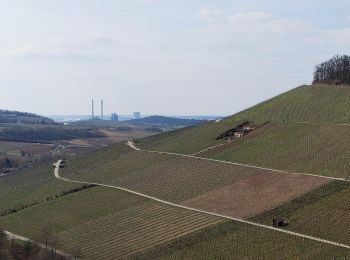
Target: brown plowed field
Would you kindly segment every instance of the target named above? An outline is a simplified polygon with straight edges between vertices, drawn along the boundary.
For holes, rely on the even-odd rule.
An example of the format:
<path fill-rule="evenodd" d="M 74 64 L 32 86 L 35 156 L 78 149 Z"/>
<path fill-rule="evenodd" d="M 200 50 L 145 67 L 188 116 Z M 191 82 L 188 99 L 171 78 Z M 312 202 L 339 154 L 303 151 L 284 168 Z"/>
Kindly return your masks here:
<path fill-rule="evenodd" d="M 181 204 L 188 206 L 229 216 L 240 218 L 247 218 L 275 207 L 293 198 L 303 195 L 303 194 L 329 182 L 327 179 L 317 177 L 309 176 L 286 174 L 280 174 L 265 172 L 247 177 L 227 186 L 221 187 L 185 201 Z"/>

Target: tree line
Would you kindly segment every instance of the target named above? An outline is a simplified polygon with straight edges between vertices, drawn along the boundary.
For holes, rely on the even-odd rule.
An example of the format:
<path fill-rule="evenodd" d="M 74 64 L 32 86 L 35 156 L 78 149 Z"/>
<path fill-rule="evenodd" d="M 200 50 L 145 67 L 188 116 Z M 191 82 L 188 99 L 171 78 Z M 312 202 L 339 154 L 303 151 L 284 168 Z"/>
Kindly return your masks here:
<path fill-rule="evenodd" d="M 45 142 L 57 140 L 85 139 L 86 138 L 96 138 L 105 137 L 105 135 L 98 131 L 87 129 L 70 128 L 60 127 L 45 127 L 29 128 L 31 127 L 26 128 L 22 126 L 15 126 L 11 127 L 8 127 L 0 131 L 0 140 L 8 141 L 29 142 Z"/>
<path fill-rule="evenodd" d="M 8 238 L 6 234 L 0 229 L 0 259 L 31 260 L 58 260 L 79 259 L 75 255 L 71 257 L 64 256 L 57 253 L 56 248 L 57 241 L 55 241 L 53 236 L 49 234 L 49 232 L 43 229 L 41 240 L 44 240 L 46 247 L 41 247 L 34 241 L 21 242 Z"/>
<path fill-rule="evenodd" d="M 35 124 L 56 124 L 53 120 L 42 116 L 37 115 L 33 113 L 23 112 L 13 111 L 0 109 L 0 123 L 14 123 Z"/>
<path fill-rule="evenodd" d="M 336 55 L 331 59 L 316 66 L 314 74 L 314 79 L 313 83 L 317 83 L 336 84 L 336 85 L 343 84 L 350 85 L 350 56 L 344 55 Z"/>

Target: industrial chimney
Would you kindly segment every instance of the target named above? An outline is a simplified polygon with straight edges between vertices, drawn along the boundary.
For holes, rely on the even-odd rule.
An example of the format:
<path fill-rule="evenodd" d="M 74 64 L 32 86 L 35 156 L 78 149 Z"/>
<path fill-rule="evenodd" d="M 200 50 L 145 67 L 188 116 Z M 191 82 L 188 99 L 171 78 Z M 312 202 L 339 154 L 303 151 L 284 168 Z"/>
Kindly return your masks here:
<path fill-rule="evenodd" d="M 94 119 L 94 99 L 92 99 L 92 119 Z"/>
<path fill-rule="evenodd" d="M 101 99 L 101 120 L 103 120 L 103 99 Z"/>

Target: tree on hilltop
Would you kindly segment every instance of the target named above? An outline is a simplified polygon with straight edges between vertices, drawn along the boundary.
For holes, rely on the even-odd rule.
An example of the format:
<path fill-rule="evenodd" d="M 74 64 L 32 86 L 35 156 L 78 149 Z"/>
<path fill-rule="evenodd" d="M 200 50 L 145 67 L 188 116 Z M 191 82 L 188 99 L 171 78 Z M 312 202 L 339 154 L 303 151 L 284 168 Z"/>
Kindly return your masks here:
<path fill-rule="evenodd" d="M 316 66 L 314 74 L 314 79 L 313 83 L 317 83 L 336 84 L 336 85 L 343 84 L 350 85 L 350 56 L 345 55 L 339 56 L 341 55 L 336 55 L 331 59 L 327 61 Z"/>

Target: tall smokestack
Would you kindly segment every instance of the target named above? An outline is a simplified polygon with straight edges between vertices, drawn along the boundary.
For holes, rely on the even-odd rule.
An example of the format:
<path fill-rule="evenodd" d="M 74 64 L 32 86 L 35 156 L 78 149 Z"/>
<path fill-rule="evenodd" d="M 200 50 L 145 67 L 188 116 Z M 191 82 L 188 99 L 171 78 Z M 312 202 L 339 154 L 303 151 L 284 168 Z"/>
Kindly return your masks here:
<path fill-rule="evenodd" d="M 92 119 L 94 119 L 94 99 L 92 99 Z"/>
<path fill-rule="evenodd" d="M 103 121 L 103 99 L 101 99 L 101 118 Z"/>

